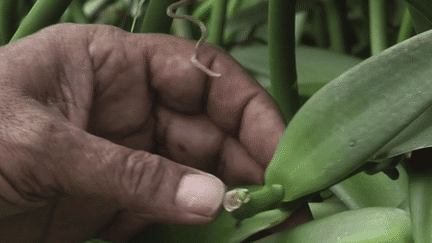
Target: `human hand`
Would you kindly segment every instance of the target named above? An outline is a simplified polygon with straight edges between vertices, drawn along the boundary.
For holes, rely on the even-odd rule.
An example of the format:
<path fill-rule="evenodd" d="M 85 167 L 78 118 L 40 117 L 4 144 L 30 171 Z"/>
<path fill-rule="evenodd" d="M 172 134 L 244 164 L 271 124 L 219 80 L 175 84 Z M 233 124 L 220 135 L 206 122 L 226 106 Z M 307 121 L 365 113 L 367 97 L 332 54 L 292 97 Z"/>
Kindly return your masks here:
<path fill-rule="evenodd" d="M 279 139 L 285 128 L 281 114 L 273 100 L 257 82 L 250 78 L 231 57 L 218 48 L 205 46 L 199 51 L 198 60 L 223 76 L 211 79 L 188 61 L 194 50 L 194 42 L 166 35 L 151 34 L 131 34 L 111 26 L 66 24 L 53 26 L 0 49 L 0 238 L 2 242 L 79 242 L 100 234 L 109 240 L 124 241 L 151 223 L 194 225 L 209 222 L 217 216 L 226 185 L 262 184 L 264 171 L 275 151 Z"/>

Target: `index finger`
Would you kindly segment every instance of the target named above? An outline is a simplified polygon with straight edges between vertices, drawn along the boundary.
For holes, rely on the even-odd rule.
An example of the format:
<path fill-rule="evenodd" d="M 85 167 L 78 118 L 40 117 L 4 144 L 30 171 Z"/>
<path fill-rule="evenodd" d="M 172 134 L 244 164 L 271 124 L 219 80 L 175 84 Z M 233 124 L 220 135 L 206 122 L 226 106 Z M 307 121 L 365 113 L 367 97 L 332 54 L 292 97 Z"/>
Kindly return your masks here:
<path fill-rule="evenodd" d="M 207 45 L 200 49 L 198 55 L 198 60 L 214 72 L 220 73 L 222 77 L 210 77 L 194 66 L 189 60 L 193 52 L 195 43 L 172 36 L 168 38 L 164 35 L 152 35 L 154 47 L 150 48 L 152 75 L 152 86 L 159 92 L 161 101 L 167 106 L 177 111 L 186 113 L 205 112 L 213 123 L 239 140 L 251 156 L 265 168 L 270 161 L 276 149 L 280 137 L 285 130 L 285 126 L 281 112 L 273 99 L 260 84 L 246 73 L 239 63 L 222 49 Z"/>
<path fill-rule="evenodd" d="M 140 65 L 146 74 L 142 76 L 132 72 L 124 73 L 123 81 L 131 83 L 142 83 L 144 78 L 149 84 L 148 91 L 155 91 L 157 102 L 174 111 L 189 115 L 200 114 L 206 114 L 211 121 L 222 130 L 238 140 L 252 158 L 264 168 L 270 161 L 275 151 L 279 140 L 285 129 L 283 118 L 281 113 L 275 102 L 262 86 L 245 72 L 239 63 L 222 49 L 217 47 L 206 44 L 199 51 L 197 57 L 198 61 L 213 71 L 222 75 L 221 77 L 210 77 L 193 65 L 190 60 L 195 48 L 195 42 L 169 35 L 157 34 L 131 34 L 109 26 L 97 26 L 92 33 L 90 52 L 95 67 L 99 67 L 103 64 L 106 78 L 100 80 L 111 80 L 113 76 L 112 70 L 125 65 Z"/>

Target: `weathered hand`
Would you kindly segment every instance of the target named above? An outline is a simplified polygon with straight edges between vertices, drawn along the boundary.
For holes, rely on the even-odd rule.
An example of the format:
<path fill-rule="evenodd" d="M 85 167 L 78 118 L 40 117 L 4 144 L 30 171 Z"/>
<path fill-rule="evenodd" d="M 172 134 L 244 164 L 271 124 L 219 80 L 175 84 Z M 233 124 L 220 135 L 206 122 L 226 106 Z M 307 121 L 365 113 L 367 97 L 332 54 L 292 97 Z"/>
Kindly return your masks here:
<path fill-rule="evenodd" d="M 108 239 L 122 241 L 154 222 L 173 224 L 202 224 L 216 218 L 225 187 L 221 181 L 208 173 L 215 175 L 227 185 L 262 184 L 264 171 L 275 151 L 279 139 L 285 128 L 280 112 L 272 99 L 258 83 L 249 77 L 235 61 L 222 50 L 207 46 L 200 50 L 198 59 L 212 70 L 223 75 L 219 78 L 210 78 L 188 61 L 194 50 L 194 42 L 166 35 L 151 34 L 130 34 L 112 26 L 67 24 L 53 26 L 0 49 L 0 242 L 78 242 L 101 234 Z"/>

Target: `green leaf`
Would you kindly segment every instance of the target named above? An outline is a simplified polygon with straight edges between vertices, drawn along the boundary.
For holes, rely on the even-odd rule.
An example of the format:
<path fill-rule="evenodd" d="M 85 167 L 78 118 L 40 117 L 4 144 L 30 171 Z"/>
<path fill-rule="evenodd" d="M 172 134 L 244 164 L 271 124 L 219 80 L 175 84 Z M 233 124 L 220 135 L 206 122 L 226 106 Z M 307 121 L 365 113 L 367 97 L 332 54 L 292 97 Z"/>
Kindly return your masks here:
<path fill-rule="evenodd" d="M 400 175 L 397 180 L 392 180 L 383 173 L 378 173 L 374 175 L 369 175 L 363 172 L 353 176 L 329 188 L 331 191 L 342 200 L 349 209 L 357 209 L 367 207 L 398 207 L 408 196 L 408 177 L 404 168 L 400 164 L 397 167 Z"/>
<path fill-rule="evenodd" d="M 263 212 L 256 215 L 250 218 L 245 219 L 240 222 L 240 226 L 231 239 L 229 243 L 239 243 L 251 236 L 261 231 L 275 226 L 281 223 L 287 219 L 295 210 L 291 209 L 279 208 L 272 210 Z"/>
<path fill-rule="evenodd" d="M 251 46 L 242 47 L 238 46 L 232 49 L 230 53 L 238 62 L 246 68 L 256 73 L 260 73 L 269 76 L 269 64 L 268 60 L 269 54 L 267 45 L 249 45 Z"/>
<path fill-rule="evenodd" d="M 228 37 L 234 34 L 236 35 L 236 41 L 244 40 L 247 36 L 251 30 L 254 25 L 263 24 L 267 23 L 268 9 L 268 1 L 260 1 L 255 4 L 242 9 L 237 13 L 227 18 L 225 29 L 225 39 L 229 39 Z M 245 2 L 250 2 L 248 1 L 242 1 Z"/>
<path fill-rule="evenodd" d="M 316 220 L 311 221 L 282 232 L 263 238 L 254 243 L 324 243 L 347 242 L 352 242 L 409 243 L 413 243 L 410 218 L 408 213 L 398 208 L 374 207 L 346 211 Z"/>
<path fill-rule="evenodd" d="M 409 10 L 417 33 L 422 33 L 420 32 L 426 31 L 432 28 L 432 2 L 429 0 L 405 0 L 408 4 Z"/>
<path fill-rule="evenodd" d="M 253 38 L 256 38 L 262 41 L 268 42 L 268 36 L 267 13 L 264 11 L 268 9 L 268 5 L 265 8 L 260 10 L 259 15 L 252 15 L 253 13 L 249 15 L 241 16 L 245 18 L 236 17 L 230 18 L 228 20 L 229 27 L 225 33 L 226 41 L 231 40 L 227 37 L 234 35 L 233 34 L 237 35 L 234 40 L 238 42 L 245 41 L 254 26 L 257 26 L 253 34 Z M 300 39 L 305 27 L 306 22 L 307 18 L 307 11 L 300 11 L 296 12 L 295 19 L 295 41 L 297 46 L 299 42 L 300 44 Z M 266 13 L 266 16 L 262 16 L 263 13 Z"/>
<path fill-rule="evenodd" d="M 336 197 L 333 197 L 323 202 L 314 202 L 308 203 L 311 212 L 313 217 L 315 220 L 327 217 L 334 214 L 348 210 L 348 208 L 340 199 Z"/>
<path fill-rule="evenodd" d="M 337 77 L 350 68 L 358 64 L 362 61 L 361 59 L 342 54 L 337 53 L 330 51 L 312 47 L 296 47 L 296 62 L 299 90 L 299 94 L 303 96 L 311 96 L 329 82 Z M 246 68 L 258 74 L 258 80 L 264 87 L 269 88 L 270 84 L 268 45 L 253 45 L 245 47 L 236 47 L 231 50 L 230 54 Z"/>
<path fill-rule="evenodd" d="M 311 96 L 326 84 L 340 75 L 349 69 L 362 62 L 362 60 L 358 58 L 318 48 L 302 46 L 304 47 L 296 47 L 296 62 L 300 95 Z"/>
<path fill-rule="evenodd" d="M 72 0 L 38 0 L 27 15 L 22 21 L 12 38 L 11 38 L 10 42 L 12 42 L 29 35 L 34 33 L 46 27 L 57 23 L 60 19 L 62 15 L 68 7 Z"/>
<path fill-rule="evenodd" d="M 432 105 L 432 69 L 430 63 L 432 56 L 431 42 L 432 38 L 432 32 L 428 31 L 390 48 L 352 68 L 328 84 L 306 102 L 288 126 L 281 139 L 275 155 L 266 170 L 265 179 L 266 184 L 282 184 L 286 190 L 285 200 L 290 201 L 326 188 L 339 182 L 362 165 L 373 155 L 408 126 L 427 109 Z"/>
<path fill-rule="evenodd" d="M 410 152 L 416 150 L 429 147 L 432 147 L 432 107 L 430 107 L 408 126 L 382 148 L 372 156 L 371 160 L 378 160 L 392 157 Z"/>

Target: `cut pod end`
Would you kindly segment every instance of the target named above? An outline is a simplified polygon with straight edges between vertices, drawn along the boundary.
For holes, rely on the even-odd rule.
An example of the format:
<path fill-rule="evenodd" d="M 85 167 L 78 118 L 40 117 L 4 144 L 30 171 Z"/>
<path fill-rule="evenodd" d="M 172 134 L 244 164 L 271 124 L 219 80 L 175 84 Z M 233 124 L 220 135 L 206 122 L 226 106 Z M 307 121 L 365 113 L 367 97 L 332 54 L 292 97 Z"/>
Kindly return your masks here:
<path fill-rule="evenodd" d="M 226 192 L 223 202 L 223 206 L 227 212 L 230 212 L 233 217 L 239 220 L 251 217 L 254 215 L 263 211 L 271 210 L 278 207 L 282 201 L 284 197 L 284 188 L 278 184 L 273 184 L 275 185 L 265 186 L 258 190 L 250 193 L 248 189 L 239 188 Z"/>
<path fill-rule="evenodd" d="M 225 196 L 223 201 L 223 205 L 224 209 L 228 212 L 231 212 L 241 207 L 243 203 L 246 203 L 250 201 L 251 195 L 248 189 L 241 188 L 237 188 L 232 190 L 225 193 Z"/>

